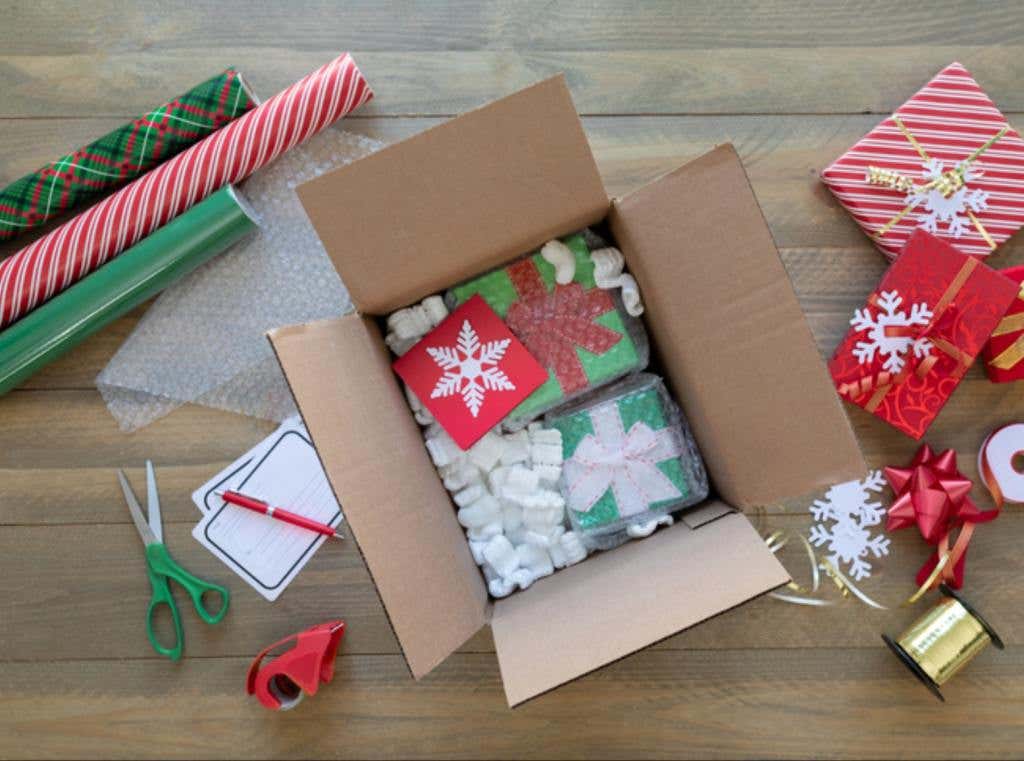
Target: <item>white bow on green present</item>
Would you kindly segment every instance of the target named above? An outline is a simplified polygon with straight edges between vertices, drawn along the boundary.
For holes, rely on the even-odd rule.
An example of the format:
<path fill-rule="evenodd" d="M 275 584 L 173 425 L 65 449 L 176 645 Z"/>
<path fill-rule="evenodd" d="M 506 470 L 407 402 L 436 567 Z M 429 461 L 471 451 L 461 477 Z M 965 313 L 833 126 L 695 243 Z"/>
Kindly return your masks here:
<path fill-rule="evenodd" d="M 580 442 L 571 458 L 565 462 L 563 472 L 567 488 L 567 504 L 570 509 L 583 513 L 590 511 L 608 490 L 612 490 L 619 515 L 623 518 L 643 513 L 654 503 L 681 497 L 681 493 L 674 483 L 657 467 L 657 463 L 682 455 L 679 444 L 670 427 L 656 430 L 638 420 L 626 432 L 616 404 L 607 404 L 591 410 L 589 415 L 594 433 L 586 435 Z"/>

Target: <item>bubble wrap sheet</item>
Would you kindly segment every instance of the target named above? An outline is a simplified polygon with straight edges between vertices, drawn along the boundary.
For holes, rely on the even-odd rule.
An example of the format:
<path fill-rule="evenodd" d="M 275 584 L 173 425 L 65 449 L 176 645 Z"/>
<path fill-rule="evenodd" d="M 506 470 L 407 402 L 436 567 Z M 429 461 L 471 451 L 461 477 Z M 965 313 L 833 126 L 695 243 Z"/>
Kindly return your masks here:
<path fill-rule="evenodd" d="M 112 415 L 124 430 L 136 430 L 189 402 L 279 422 L 295 412 L 294 401 L 264 333 L 279 326 L 339 316 L 351 310 L 349 295 L 329 260 L 295 193 L 296 186 L 381 148 L 383 144 L 369 138 L 329 128 L 255 174 L 242 187 L 259 218 L 260 233 L 238 245 L 162 293 L 98 377 L 96 383 Z"/>

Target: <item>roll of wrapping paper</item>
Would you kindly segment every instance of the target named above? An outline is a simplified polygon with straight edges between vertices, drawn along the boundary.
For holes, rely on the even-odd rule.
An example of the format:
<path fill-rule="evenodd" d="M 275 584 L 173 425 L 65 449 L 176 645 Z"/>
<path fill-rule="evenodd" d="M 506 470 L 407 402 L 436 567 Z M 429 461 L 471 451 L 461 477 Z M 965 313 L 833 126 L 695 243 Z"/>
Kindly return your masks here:
<path fill-rule="evenodd" d="M 23 177 L 0 191 L 0 240 L 7 240 L 40 226 L 55 216 L 137 177 L 204 138 L 254 107 L 256 102 L 237 71 L 228 69 L 167 103 L 73 152 Z"/>
<path fill-rule="evenodd" d="M 0 327 L 9 324 L 226 184 L 237 183 L 281 154 L 372 98 L 372 92 L 348 53 L 335 59 L 200 142 L 146 174 L 22 250 L 0 263 Z"/>
<path fill-rule="evenodd" d="M 255 230 L 256 222 L 247 205 L 229 185 L 209 197 L 0 333 L 0 395 L 7 392 L 42 367 L 65 353 L 91 335 Z"/>

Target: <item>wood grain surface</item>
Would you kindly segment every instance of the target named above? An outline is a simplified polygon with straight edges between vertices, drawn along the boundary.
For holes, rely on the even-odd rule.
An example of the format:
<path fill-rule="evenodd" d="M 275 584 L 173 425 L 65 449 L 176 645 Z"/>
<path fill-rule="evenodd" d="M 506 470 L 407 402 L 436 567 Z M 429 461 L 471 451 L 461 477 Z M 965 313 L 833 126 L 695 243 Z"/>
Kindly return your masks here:
<path fill-rule="evenodd" d="M 94 387 L 94 379 L 145 311 L 124 317 L 0 401 L 0 757 L 309 758 L 428 757 L 957 758 L 1019 756 L 1024 745 L 1024 516 L 1017 507 L 978 531 L 969 562 L 969 594 L 1005 638 L 1005 652 L 987 651 L 947 686 L 945 706 L 932 699 L 885 650 L 877 635 L 901 630 L 921 609 L 878 612 L 853 604 L 811 610 L 761 598 L 511 711 L 506 708 L 489 631 L 480 632 L 423 682 L 412 682 L 358 551 L 351 542 L 322 549 L 277 603 L 267 604 L 189 537 L 197 516 L 189 492 L 272 429 L 269 423 L 190 405 L 131 435 L 120 432 Z M 816 178 L 819 171 L 952 59 L 963 62 L 1017 126 L 1024 124 L 1024 6 L 1017 3 L 756 2 L 348 2 L 2 2 L 0 6 L 0 184 L 9 181 L 231 64 L 240 68 L 260 94 L 270 95 L 343 49 L 352 51 L 378 96 L 343 127 L 391 142 L 555 72 L 565 71 L 609 192 L 619 195 L 723 141 L 733 141 L 740 152 L 823 355 L 838 343 L 850 316 L 884 272 L 885 262 Z M 113 473 L 122 465 L 138 480 L 146 457 L 158 463 L 168 545 L 185 567 L 232 585 L 232 610 L 221 626 L 209 627 L 183 609 L 188 655 L 175 666 L 151 652 L 142 625 L 149 592 L 140 547 Z M 243 694 L 247 660 L 267 643 L 334 614 L 349 624 L 333 683 L 291 713 L 271 714 Z M 933 426 L 929 441 L 958 449 L 964 471 L 973 475 L 976 449 L 990 428 L 1024 416 L 1024 400 L 1015 385 L 993 385 L 975 367 Z M 910 531 L 894 535 L 892 555 L 864 588 L 889 601 L 903 595 L 926 549 Z M 870 465 L 897 463 L 911 456 L 915 443 L 852 407 L 849 414 Z M 807 529 L 806 500 L 794 500 L 756 517 L 764 528 Z M 991 260 L 998 266 L 1024 263 L 1024 238 L 1017 236 Z M 785 558 L 801 574 L 797 554 Z"/>

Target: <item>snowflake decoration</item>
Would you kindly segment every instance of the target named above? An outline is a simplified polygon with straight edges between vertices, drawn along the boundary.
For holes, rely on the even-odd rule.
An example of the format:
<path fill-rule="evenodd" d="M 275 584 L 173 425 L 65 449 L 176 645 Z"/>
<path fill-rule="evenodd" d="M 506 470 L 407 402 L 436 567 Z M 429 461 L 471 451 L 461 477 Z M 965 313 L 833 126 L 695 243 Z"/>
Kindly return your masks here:
<path fill-rule="evenodd" d="M 879 471 L 873 471 L 862 481 L 854 480 L 835 485 L 828 490 L 824 500 L 817 500 L 808 508 L 817 524 L 811 527 L 809 538 L 813 545 L 819 547 L 825 545 L 830 553 L 828 560 L 838 568 L 840 563 L 846 564 L 850 575 L 858 581 L 871 576 L 871 565 L 868 559 L 869 552 L 877 559 L 889 553 L 890 539 L 881 534 L 873 536 L 868 529 L 881 523 L 885 510 L 880 502 L 872 500 L 872 494 L 878 494 L 885 486 L 885 480 Z"/>
<path fill-rule="evenodd" d="M 969 228 L 969 212 L 981 212 L 988 208 L 988 192 L 981 190 L 970 190 L 965 184 L 983 175 L 974 169 L 971 163 L 959 162 L 951 174 L 958 175 L 962 182 L 957 182 L 953 193 L 945 174 L 943 161 L 931 158 L 924 161 L 922 175 L 932 187 L 918 186 L 907 193 L 906 204 L 916 207 L 923 202 L 926 213 L 921 215 L 919 227 L 931 233 L 938 233 L 938 222 L 946 222 L 949 235 L 959 239 Z"/>
<path fill-rule="evenodd" d="M 482 407 L 487 391 L 515 390 L 515 386 L 499 365 L 512 340 L 508 338 L 481 343 L 478 335 L 468 320 L 464 320 L 454 347 L 427 347 L 426 351 L 436 364 L 445 371 L 431 392 L 431 399 L 460 395 L 471 415 L 475 418 Z"/>
<path fill-rule="evenodd" d="M 867 331 L 866 340 L 857 342 L 851 351 L 861 365 L 874 361 L 876 353 L 884 356 L 883 369 L 897 375 L 905 365 L 905 354 L 912 349 L 915 357 L 921 359 L 928 356 L 933 345 L 925 338 L 914 338 L 901 329 L 913 326 L 926 326 L 932 318 L 932 312 L 924 302 L 911 305 L 909 314 L 899 308 L 903 300 L 896 290 L 881 292 L 877 301 L 879 312 L 873 317 L 869 307 L 857 309 L 850 323 L 856 331 Z"/>

